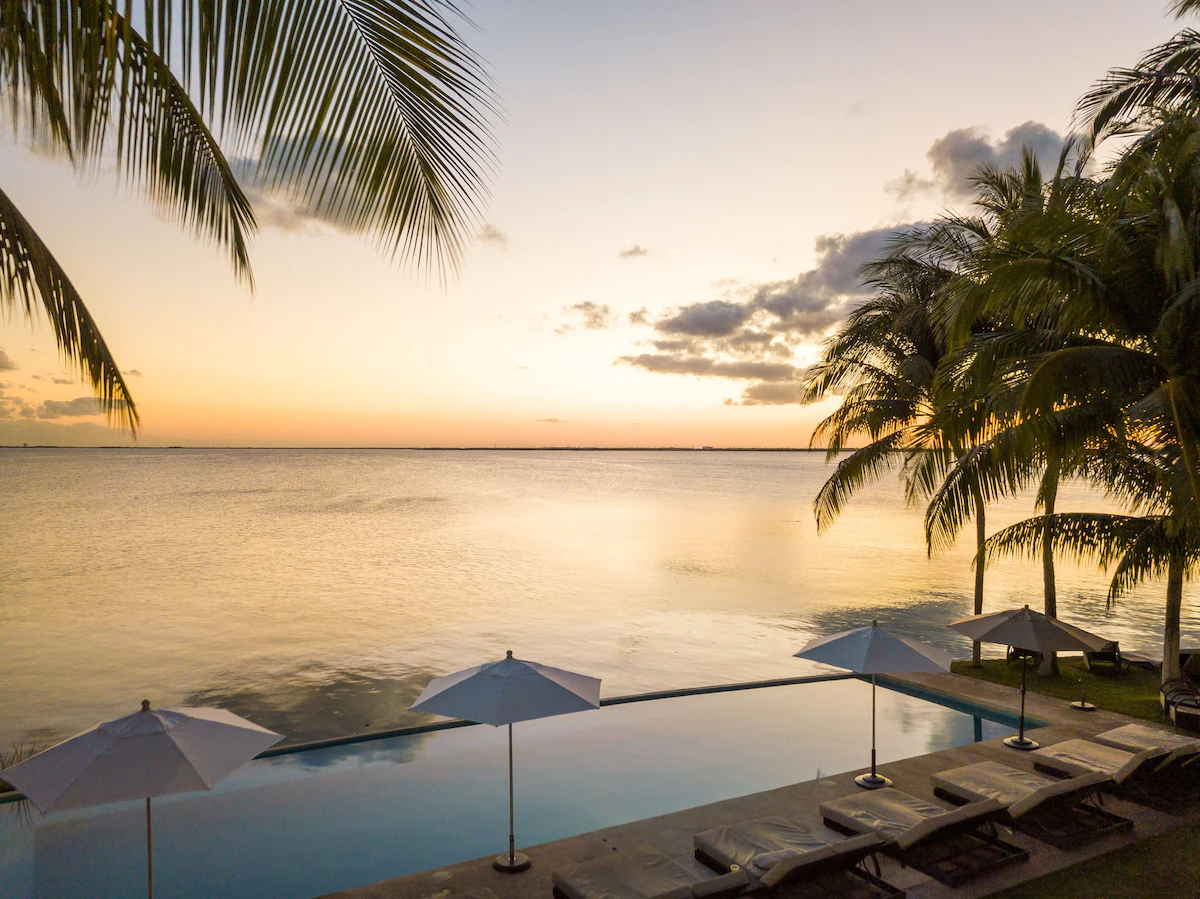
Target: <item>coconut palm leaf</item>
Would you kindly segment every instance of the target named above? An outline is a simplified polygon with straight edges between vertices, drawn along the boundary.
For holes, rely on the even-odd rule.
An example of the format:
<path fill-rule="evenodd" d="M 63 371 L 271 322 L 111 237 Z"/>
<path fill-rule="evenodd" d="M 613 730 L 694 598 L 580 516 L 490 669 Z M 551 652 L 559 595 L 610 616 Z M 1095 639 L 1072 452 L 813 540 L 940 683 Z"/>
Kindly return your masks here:
<path fill-rule="evenodd" d="M 833 473 L 824 483 L 813 502 L 813 508 L 819 534 L 828 529 L 840 514 L 846 502 L 860 489 L 894 467 L 896 461 L 895 453 L 904 446 L 904 432 L 897 430 L 855 451 L 845 458 L 839 461 Z"/>
<path fill-rule="evenodd" d="M 1131 68 L 1113 68 L 1080 99 L 1076 109 L 1076 121 L 1086 128 L 1091 141 L 1098 144 L 1107 138 L 1142 128 L 1155 110 L 1168 109 L 1194 111 L 1200 103 L 1200 33 L 1187 28 L 1172 39 L 1148 52 Z"/>
<path fill-rule="evenodd" d="M 225 249 L 238 276 L 251 280 L 247 242 L 255 226 L 252 210 L 213 134 L 164 59 L 111 3 L 88 0 L 73 2 L 45 0 L 3 0 L 5 13 L 0 22 L 0 80 L 10 93 L 9 116 L 14 123 L 37 118 L 39 109 L 46 109 L 56 143 L 81 167 L 95 168 L 115 141 L 114 158 L 130 183 L 147 194 L 162 214 L 199 236 Z"/>
<path fill-rule="evenodd" d="M 0 305 L 7 307 L 19 306 L 30 317 L 39 304 L 50 321 L 58 347 L 66 364 L 78 370 L 90 383 L 98 395 L 101 406 L 111 421 L 118 422 L 136 435 L 139 417 L 120 370 L 80 296 L 55 258 L 7 195 L 0 190 Z"/>
<path fill-rule="evenodd" d="M 488 117 L 496 111 L 488 76 L 449 22 L 457 7 L 441 0 L 184 0 L 179 17 L 184 78 L 198 83 L 200 109 L 212 117 L 236 153 L 251 157 L 254 183 L 287 195 L 313 212 L 350 230 L 372 236 L 386 251 L 421 265 L 455 266 L 477 218 L 493 159 Z M 170 0 L 159 0 L 159 22 L 169 18 Z"/>

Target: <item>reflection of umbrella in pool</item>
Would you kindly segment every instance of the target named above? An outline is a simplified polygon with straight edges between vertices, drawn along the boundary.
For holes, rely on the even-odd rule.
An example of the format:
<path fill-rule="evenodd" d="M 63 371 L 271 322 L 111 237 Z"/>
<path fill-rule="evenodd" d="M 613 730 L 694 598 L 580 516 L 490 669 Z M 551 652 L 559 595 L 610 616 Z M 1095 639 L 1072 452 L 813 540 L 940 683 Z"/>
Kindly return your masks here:
<path fill-rule="evenodd" d="M 1032 610 L 1027 605 L 1022 608 L 963 618 L 952 622 L 948 627 L 976 641 L 998 644 L 1039 653 L 1066 651 L 1100 651 L 1109 642 L 1103 638 L 1061 621 Z M 1021 708 L 1019 723 L 1019 734 L 1004 741 L 1010 748 L 1025 750 L 1037 749 L 1040 744 L 1025 737 L 1026 655 L 1022 655 Z"/>
<path fill-rule="evenodd" d="M 508 724 L 510 816 L 509 851 L 495 859 L 493 865 L 499 870 L 513 874 L 526 869 L 532 864 L 526 855 L 515 852 L 513 798 L 512 723 L 597 708 L 599 704 L 600 679 L 517 659 L 508 650 L 506 659 L 463 670 L 431 681 L 411 709 L 498 726 Z"/>
<path fill-rule="evenodd" d="M 30 799 L 42 813 L 144 798 L 146 803 L 148 894 L 153 897 L 151 797 L 208 789 L 283 737 L 224 710 L 204 708 L 152 709 L 145 699 L 140 712 L 95 726 L 3 772 L 6 779 Z"/>
<path fill-rule="evenodd" d="M 876 773 L 875 722 L 876 673 L 905 673 L 949 671 L 950 657 L 942 651 L 914 640 L 895 636 L 878 627 L 878 622 L 873 622 L 871 626 L 846 631 L 809 642 L 795 657 L 843 668 L 858 673 L 871 675 L 872 691 L 872 741 L 870 774 L 859 775 L 855 780 L 858 785 L 870 789 L 891 786 L 891 780 Z"/>

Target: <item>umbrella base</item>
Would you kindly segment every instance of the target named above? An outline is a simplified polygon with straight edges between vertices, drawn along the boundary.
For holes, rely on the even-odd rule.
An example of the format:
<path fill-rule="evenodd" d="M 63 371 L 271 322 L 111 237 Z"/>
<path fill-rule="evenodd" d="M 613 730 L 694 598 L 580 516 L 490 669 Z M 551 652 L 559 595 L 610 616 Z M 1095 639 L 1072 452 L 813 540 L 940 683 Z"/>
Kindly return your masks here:
<path fill-rule="evenodd" d="M 529 857 L 523 853 L 517 852 L 511 856 L 507 853 L 501 854 L 494 859 L 492 865 L 498 871 L 505 873 L 518 873 L 529 869 L 532 863 Z"/>
<path fill-rule="evenodd" d="M 1069 704 L 1070 708 L 1077 711 L 1089 712 L 1093 712 L 1097 710 L 1097 707 L 1092 703 L 1080 700 L 1082 701 L 1074 701 Z"/>
<path fill-rule="evenodd" d="M 867 774 L 858 775 L 855 779 L 855 783 L 859 786 L 866 789 L 877 789 L 891 786 L 892 782 L 890 779 L 878 774 Z"/>
<path fill-rule="evenodd" d="M 1041 744 L 1028 738 L 1024 738 L 1017 736 L 1012 736 L 1003 741 L 1005 745 L 1011 748 L 1023 751 L 1028 751 L 1038 749 Z"/>

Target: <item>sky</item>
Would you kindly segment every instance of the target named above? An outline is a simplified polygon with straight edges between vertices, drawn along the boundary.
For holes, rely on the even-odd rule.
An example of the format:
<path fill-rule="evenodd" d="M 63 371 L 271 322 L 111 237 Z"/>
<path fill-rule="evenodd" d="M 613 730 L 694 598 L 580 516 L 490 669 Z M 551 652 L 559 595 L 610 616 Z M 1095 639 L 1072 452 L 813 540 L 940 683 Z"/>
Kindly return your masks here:
<path fill-rule="evenodd" d="M 863 0 L 855 4 L 613 0 L 602 3 L 475 0 L 464 35 L 487 63 L 505 114 L 497 125 L 498 165 L 475 241 L 449 282 L 398 266 L 363 239 L 265 200 L 252 253 L 256 290 L 239 285 L 222 254 L 169 224 L 106 167 L 88 177 L 0 138 L 0 183 L 70 273 L 126 376 L 143 421 L 140 446 L 807 446 L 813 426 L 837 401 L 801 406 L 796 380 L 847 311 L 864 298 L 854 273 L 896 227 L 969 205 L 965 179 L 979 162 L 1012 162 L 1028 142 L 1046 159 L 1056 158 L 1077 98 L 1110 67 L 1129 64 L 1182 26 L 1165 16 L 1165 3 L 1100 0 L 1010 0 L 1004 4 Z M 16 314 L 0 322 L 0 443 L 123 445 L 129 436 L 106 427 L 85 386 L 60 364 L 48 324 Z"/>

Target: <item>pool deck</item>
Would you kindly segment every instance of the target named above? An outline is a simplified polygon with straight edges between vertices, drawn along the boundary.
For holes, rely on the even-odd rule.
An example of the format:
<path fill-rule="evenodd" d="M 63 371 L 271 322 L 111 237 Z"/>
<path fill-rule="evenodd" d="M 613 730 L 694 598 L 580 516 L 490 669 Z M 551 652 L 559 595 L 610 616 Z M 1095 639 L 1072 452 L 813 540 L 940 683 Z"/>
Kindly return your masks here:
<path fill-rule="evenodd" d="M 535 862 L 528 871 L 515 875 L 502 875 L 491 868 L 491 856 L 332 894 L 328 899 L 550 899 L 553 870 L 622 850 L 648 845 L 659 849 L 702 876 L 716 876 L 693 858 L 692 835 L 715 826 L 778 814 L 819 833 L 824 830 L 819 804 L 860 790 L 852 781 L 858 770 L 684 810 L 521 849 Z M 1113 798 L 1104 807 L 1135 821 L 1133 833 L 1113 836 L 1084 849 L 1063 852 L 1018 833 L 1004 837 L 1030 851 L 1030 859 L 952 890 L 889 858 L 880 856 L 883 878 L 908 892 L 910 899 L 980 897 L 1199 819 L 1200 807 L 1194 807 L 1185 814 L 1171 815 Z M 934 797 L 930 777 L 935 772 L 990 759 L 1000 760 L 1014 767 L 1033 770 L 1029 755 L 1005 747 L 999 738 L 881 765 L 879 771 L 892 779 L 896 788 L 946 806 Z M 1027 715 L 1048 724 L 1031 735 L 1043 745 L 1095 734 L 1136 720 L 1110 712 L 1081 713 L 1070 710 L 1065 701 L 1028 693 Z M 953 674 L 894 677 L 926 691 L 1015 714 L 1019 708 L 1019 692 L 1011 688 Z M 829 831 L 830 840 L 842 837 Z"/>

